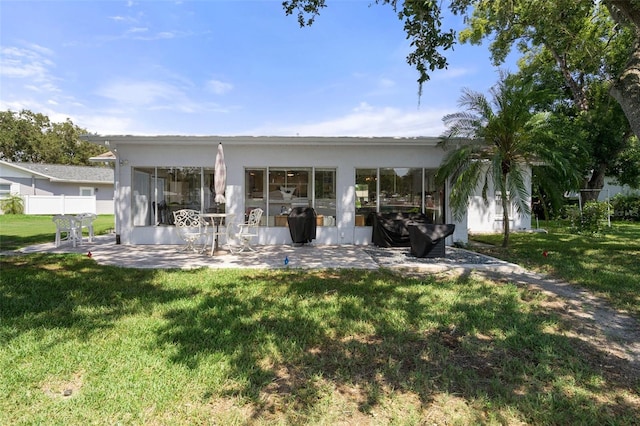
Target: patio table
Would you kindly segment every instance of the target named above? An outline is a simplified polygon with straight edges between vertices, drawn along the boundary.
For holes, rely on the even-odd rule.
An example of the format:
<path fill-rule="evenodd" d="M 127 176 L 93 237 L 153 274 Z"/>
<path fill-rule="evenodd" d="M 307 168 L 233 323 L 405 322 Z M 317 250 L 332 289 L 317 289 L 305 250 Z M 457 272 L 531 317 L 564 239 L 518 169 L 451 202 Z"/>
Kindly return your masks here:
<path fill-rule="evenodd" d="M 211 251 L 210 255 L 213 256 L 215 251 L 217 251 L 219 247 L 219 236 L 220 234 L 219 227 L 223 221 L 225 226 L 230 226 L 232 225 L 228 222 L 236 215 L 228 213 L 201 213 L 200 216 L 205 220 L 209 219 L 216 228 L 212 236 Z"/>

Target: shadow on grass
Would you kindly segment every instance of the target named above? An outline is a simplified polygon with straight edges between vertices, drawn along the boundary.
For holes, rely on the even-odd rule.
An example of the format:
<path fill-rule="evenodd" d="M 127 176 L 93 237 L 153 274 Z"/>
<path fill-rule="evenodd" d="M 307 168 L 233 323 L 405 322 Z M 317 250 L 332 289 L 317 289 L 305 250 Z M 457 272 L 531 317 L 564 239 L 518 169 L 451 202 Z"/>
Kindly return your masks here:
<path fill-rule="evenodd" d="M 469 423 L 484 423 L 489 415 L 495 423 L 509 423 L 506 412 L 527 423 L 558 424 L 632 424 L 638 417 L 638 382 L 612 370 L 608 354 L 565 333 L 553 313 L 525 300 L 529 296 L 514 286 L 488 284 L 466 276 L 455 280 L 405 278 L 386 271 L 251 271 L 228 274 L 218 271 L 180 271 L 167 280 L 159 280 L 157 271 L 104 267 L 81 255 L 21 255 L 0 261 L 0 317 L 3 323 L 1 341 L 5 344 L 27 332 L 43 333 L 58 328 L 70 329 L 69 339 L 87 338 L 113 326 L 125 316 L 143 313 L 165 316 L 154 345 L 172 348 L 169 361 L 195 370 L 213 358 L 225 366 L 224 386 L 207 389 L 201 398 L 240 396 L 253 405 L 255 418 L 264 417 L 286 405 L 284 414 L 292 424 L 311 416 L 320 400 L 332 393 L 347 395 L 363 414 L 382 409 L 393 395 L 414 394 L 425 412 L 440 394 L 456 395 L 475 408 Z M 634 398 L 619 398 L 626 393 Z"/>
<path fill-rule="evenodd" d="M 0 312 L 3 321 L 11 322 L 12 327 L 4 329 L 3 341 L 7 343 L 24 332 L 31 330 L 45 332 L 49 329 L 64 328 L 71 329 L 70 338 L 87 337 L 106 328 L 110 328 L 117 320 L 126 315 L 152 309 L 155 305 L 175 299 L 189 296 L 194 290 L 170 290 L 153 284 L 155 271 L 100 266 L 84 255 L 68 255 L 34 254 L 0 258 Z"/>
<path fill-rule="evenodd" d="M 442 281 L 409 279 L 387 272 L 340 271 L 248 273 L 233 283 L 217 288 L 192 307 L 175 309 L 167 315 L 168 324 L 158 334 L 159 345 L 172 344 L 178 349 L 172 361 L 195 369 L 206 357 L 215 356 L 228 361 L 228 378 L 235 384 L 225 390 L 211 389 L 203 398 L 215 395 L 247 397 L 257 409 L 256 416 L 275 411 L 273 400 L 287 401 L 287 413 L 310 414 L 330 386 L 332 392 L 344 392 L 357 399 L 360 412 L 367 413 L 381 405 L 390 392 L 400 391 L 415 394 L 426 411 L 436 395 L 444 393 L 461 396 L 471 404 L 480 404 L 477 412 L 488 411 L 499 422 L 509 422 L 500 413 L 517 412 L 519 418 L 527 422 L 555 424 L 601 424 L 615 420 L 625 422 L 636 418 L 639 407 L 626 400 L 607 399 L 613 391 L 637 393 L 638 382 L 606 371 L 606 354 L 558 331 L 552 331 L 557 318 L 541 309 L 531 310 L 521 299 L 521 291 L 474 281 L 466 276 L 456 281 Z"/>
<path fill-rule="evenodd" d="M 2 235 L 0 238 L 0 251 L 10 251 L 35 244 L 39 244 L 45 242 L 53 242 L 55 237 L 55 229 L 53 233 L 44 233 L 24 236 L 18 235 Z"/>

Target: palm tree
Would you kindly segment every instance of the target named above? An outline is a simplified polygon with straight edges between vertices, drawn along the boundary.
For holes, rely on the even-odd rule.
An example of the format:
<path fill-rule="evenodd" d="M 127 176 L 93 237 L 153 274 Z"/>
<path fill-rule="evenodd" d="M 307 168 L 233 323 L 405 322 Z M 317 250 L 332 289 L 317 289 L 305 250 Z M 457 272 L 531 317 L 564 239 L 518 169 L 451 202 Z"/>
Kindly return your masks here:
<path fill-rule="evenodd" d="M 530 99 L 535 93 L 529 85 L 512 76 L 501 72 L 499 82 L 490 89 L 491 102 L 482 94 L 465 88 L 458 105 L 466 110 L 447 115 L 442 119 L 447 127 L 440 144 L 446 149 L 450 149 L 437 173 L 437 179 L 442 183 L 448 180 L 451 184 L 450 203 L 455 218 L 459 220 L 464 216 L 470 198 L 481 188 L 481 196 L 487 206 L 490 183 L 501 198 L 503 221 L 503 248 L 508 246 L 510 229 L 509 224 L 511 205 L 521 214 L 530 214 L 529 191 L 525 184 L 528 168 L 535 164 L 545 164 L 559 170 L 566 170 L 562 156 L 536 138 L 536 128 L 544 119 L 544 115 L 535 115 L 530 108 Z M 452 142 L 456 146 L 451 149 Z"/>

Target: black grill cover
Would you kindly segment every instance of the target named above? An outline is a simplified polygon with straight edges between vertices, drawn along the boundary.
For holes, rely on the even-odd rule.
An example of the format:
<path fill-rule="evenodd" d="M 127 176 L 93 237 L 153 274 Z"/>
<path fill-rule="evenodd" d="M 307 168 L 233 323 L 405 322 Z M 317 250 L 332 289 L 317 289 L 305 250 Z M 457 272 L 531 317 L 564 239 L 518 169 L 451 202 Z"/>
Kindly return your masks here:
<path fill-rule="evenodd" d="M 410 224 L 408 227 L 410 238 L 411 253 L 417 257 L 421 258 L 428 257 L 444 257 L 444 240 L 447 236 L 452 235 L 455 229 L 455 224 Z"/>
<path fill-rule="evenodd" d="M 316 213 L 314 209 L 310 207 L 296 207 L 291 210 L 288 216 L 287 220 L 291 236 L 293 243 L 307 243 L 316 238 Z"/>

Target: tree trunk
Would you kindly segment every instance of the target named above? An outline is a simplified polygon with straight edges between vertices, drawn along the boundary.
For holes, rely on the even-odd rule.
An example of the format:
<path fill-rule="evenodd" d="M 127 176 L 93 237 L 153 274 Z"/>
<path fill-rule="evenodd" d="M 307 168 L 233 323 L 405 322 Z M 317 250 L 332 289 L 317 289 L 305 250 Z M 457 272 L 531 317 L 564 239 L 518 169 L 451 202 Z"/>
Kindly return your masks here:
<path fill-rule="evenodd" d="M 621 106 L 635 135 L 640 139 L 640 3 L 627 0 L 608 0 L 605 4 L 614 20 L 622 25 L 630 23 L 635 27 L 636 37 L 633 50 L 627 63 L 623 71 L 614 79 L 612 87 L 610 91 L 611 96 L 615 98 Z"/>
<path fill-rule="evenodd" d="M 510 230 L 509 220 L 510 218 L 509 212 L 510 208 L 510 198 L 506 192 L 507 191 L 502 191 L 501 196 L 501 200 L 503 212 L 503 238 L 502 247 L 504 248 L 508 247 Z M 506 188 L 506 182 L 503 186 L 503 188 Z"/>
<path fill-rule="evenodd" d="M 611 96 L 616 99 L 622 108 L 626 116 L 635 135 L 640 139 L 640 43 L 636 43 L 636 47 L 624 71 L 614 81 L 610 91 Z"/>
<path fill-rule="evenodd" d="M 597 201 L 600 193 L 604 185 L 604 179 L 606 174 L 607 166 L 606 164 L 599 164 L 597 168 L 593 172 L 591 178 L 586 182 L 585 187 L 586 191 L 581 191 L 580 195 L 583 206 L 587 201 Z"/>

